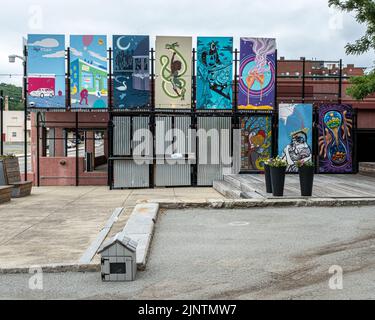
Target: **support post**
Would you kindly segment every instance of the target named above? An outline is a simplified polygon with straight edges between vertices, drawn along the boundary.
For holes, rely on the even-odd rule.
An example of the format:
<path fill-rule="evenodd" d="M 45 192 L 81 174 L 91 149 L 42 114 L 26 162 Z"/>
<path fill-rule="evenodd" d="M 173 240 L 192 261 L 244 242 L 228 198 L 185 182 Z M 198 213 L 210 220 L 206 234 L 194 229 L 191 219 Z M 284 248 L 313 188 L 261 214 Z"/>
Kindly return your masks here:
<path fill-rule="evenodd" d="M 75 163 L 76 167 L 76 186 L 79 186 L 79 132 L 78 119 L 79 121 L 78 115 L 79 117 L 78 112 L 75 112 L 75 130 L 76 140 L 75 138 L 76 146 L 76 159 Z"/>
<path fill-rule="evenodd" d="M 307 58 L 303 57 L 303 61 L 302 76 L 302 103 L 305 103 L 305 82 L 306 76 L 305 78 L 306 68 L 306 59 Z"/>
<path fill-rule="evenodd" d="M 37 185 L 39 188 L 40 184 L 40 119 L 40 112 L 37 112 L 36 119 L 37 117 L 37 125 L 36 130 L 37 128 Z"/>
<path fill-rule="evenodd" d="M 1 116 L 0 131 L 1 131 L 0 134 L 1 135 L 0 148 L 1 155 L 4 155 L 4 148 L 3 135 L 4 127 L 3 129 L 4 123 L 4 118 L 3 120 L 4 114 L 4 94 L 2 89 L 0 92 L 0 112 Z"/>
<path fill-rule="evenodd" d="M 342 59 L 340 59 L 339 66 L 339 82 L 338 99 L 338 103 L 341 104 L 342 102 L 342 81 L 343 83 L 342 78 Z"/>
<path fill-rule="evenodd" d="M 27 106 L 28 105 L 27 98 L 27 89 L 28 91 L 27 84 L 27 55 L 28 55 L 27 51 L 27 47 L 25 44 L 23 55 L 24 55 L 23 68 L 23 73 L 24 103 L 24 180 L 27 181 L 28 169 L 28 155 L 27 134 L 27 119 L 28 115 Z"/>

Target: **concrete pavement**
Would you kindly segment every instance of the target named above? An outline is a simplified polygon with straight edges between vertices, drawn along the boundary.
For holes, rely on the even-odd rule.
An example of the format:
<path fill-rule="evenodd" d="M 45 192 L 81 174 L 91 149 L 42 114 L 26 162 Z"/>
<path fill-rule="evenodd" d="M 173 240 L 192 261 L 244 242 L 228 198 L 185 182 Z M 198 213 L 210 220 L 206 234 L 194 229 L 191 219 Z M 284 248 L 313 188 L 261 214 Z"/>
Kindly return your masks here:
<path fill-rule="evenodd" d="M 14 199 L 9 203 L 0 205 L 0 268 L 27 267 L 31 265 L 62 264 L 76 264 L 82 255 L 94 240 L 103 227 L 115 208 L 124 206 L 124 211 L 113 226 L 108 235 L 110 237 L 122 230 L 137 201 L 143 201 L 147 199 L 171 199 L 177 201 L 188 198 L 193 200 L 198 197 L 221 198 L 219 194 L 211 188 L 195 189 L 188 188 L 178 189 L 128 190 L 110 190 L 106 187 L 82 187 L 34 187 L 30 197 Z M 93 262 L 98 264 L 99 258 L 95 255 Z"/>
<path fill-rule="evenodd" d="M 7 299 L 208 299 L 375 299 L 375 257 L 374 253 L 375 237 L 375 207 L 336 208 L 259 208 L 239 210 L 212 210 L 206 209 L 170 210 L 160 214 L 146 272 L 138 272 L 136 282 L 126 283 L 101 283 L 100 273 L 77 273 L 43 274 L 43 290 L 29 290 L 30 275 L 0 275 L 0 299 Z M 331 290 L 328 285 L 330 277 L 329 268 L 335 264 L 343 268 L 343 290 Z"/>

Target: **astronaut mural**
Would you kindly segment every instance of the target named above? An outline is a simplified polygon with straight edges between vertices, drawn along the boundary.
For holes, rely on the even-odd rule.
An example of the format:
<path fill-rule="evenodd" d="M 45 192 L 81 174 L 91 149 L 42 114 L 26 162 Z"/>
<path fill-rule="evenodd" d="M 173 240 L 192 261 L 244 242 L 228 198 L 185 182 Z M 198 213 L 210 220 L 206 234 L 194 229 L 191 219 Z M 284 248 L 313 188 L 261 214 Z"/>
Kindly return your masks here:
<path fill-rule="evenodd" d="M 232 79 L 233 41 L 233 37 L 198 37 L 197 42 L 197 75 L 197 109 L 232 109 Z"/>
<path fill-rule="evenodd" d="M 114 108 L 139 109 L 150 108 L 150 86 L 149 63 L 149 36 L 119 35 L 113 35 L 113 62 L 114 90 L 113 94 L 114 100 Z"/>
<path fill-rule="evenodd" d="M 238 109 L 249 110 L 273 110 L 275 103 L 275 82 L 276 76 L 275 72 L 276 66 L 276 40 L 269 38 L 240 38 L 240 61 L 238 97 Z"/>
<path fill-rule="evenodd" d="M 337 104 L 339 105 L 322 105 L 319 109 L 319 136 L 318 140 L 319 160 L 319 173 L 349 173 L 353 172 L 352 150 L 353 146 L 352 134 L 353 124 L 353 110 L 351 106 Z"/>
<path fill-rule="evenodd" d="M 291 173 L 294 172 L 298 172 L 297 161 L 312 161 L 312 125 L 313 121 L 312 116 L 312 111 L 313 107 L 312 104 L 279 104 L 279 123 L 278 146 L 278 155 L 288 162 L 287 172 Z"/>
<path fill-rule="evenodd" d="M 241 171 L 264 171 L 264 162 L 271 157 L 272 151 L 272 120 L 271 116 L 250 116 L 241 118 Z"/>

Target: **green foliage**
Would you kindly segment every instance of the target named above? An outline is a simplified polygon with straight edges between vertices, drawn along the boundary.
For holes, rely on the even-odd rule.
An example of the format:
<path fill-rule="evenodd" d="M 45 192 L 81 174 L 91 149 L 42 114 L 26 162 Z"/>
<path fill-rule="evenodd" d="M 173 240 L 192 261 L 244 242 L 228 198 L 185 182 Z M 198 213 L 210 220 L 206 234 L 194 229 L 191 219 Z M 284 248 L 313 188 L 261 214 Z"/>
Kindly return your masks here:
<path fill-rule="evenodd" d="M 9 110 L 24 110 L 24 107 L 22 95 L 22 87 L 20 87 L 10 84 L 0 83 L 0 91 L 3 90 L 3 92 L 4 96 L 8 96 L 9 98 Z"/>
<path fill-rule="evenodd" d="M 11 159 L 17 158 L 18 157 L 14 154 L 9 153 L 1 156 L 0 155 L 0 160 Z"/>
<path fill-rule="evenodd" d="M 345 48 L 347 54 L 355 55 L 359 55 L 375 49 L 375 0 L 329 0 L 329 6 L 338 8 L 349 13 L 354 13 L 357 22 L 366 25 L 366 34 L 353 43 L 348 43 Z M 358 100 L 362 100 L 369 95 L 375 92 L 375 71 L 372 71 L 369 75 L 351 78 L 349 82 L 353 85 L 346 91 L 349 95 Z"/>
<path fill-rule="evenodd" d="M 373 71 L 368 75 L 364 76 L 352 77 L 349 82 L 353 85 L 347 89 L 347 93 L 352 97 L 358 100 L 362 100 L 370 94 L 374 93 L 375 91 L 375 71 Z"/>
<path fill-rule="evenodd" d="M 311 161 L 302 161 L 300 160 L 296 162 L 296 164 L 298 168 L 305 167 L 312 167 L 316 166 L 313 164 L 315 163 L 310 160 Z"/>

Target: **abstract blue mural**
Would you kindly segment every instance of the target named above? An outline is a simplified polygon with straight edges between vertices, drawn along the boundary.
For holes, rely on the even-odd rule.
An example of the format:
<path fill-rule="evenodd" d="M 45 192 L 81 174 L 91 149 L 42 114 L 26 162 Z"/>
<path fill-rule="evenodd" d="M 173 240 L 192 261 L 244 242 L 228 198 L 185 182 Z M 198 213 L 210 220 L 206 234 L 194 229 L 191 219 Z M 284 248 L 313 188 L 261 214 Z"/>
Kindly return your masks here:
<path fill-rule="evenodd" d="M 287 172 L 298 172 L 297 161 L 312 161 L 312 128 L 313 120 L 312 116 L 313 112 L 313 108 L 312 104 L 279 104 L 279 123 L 278 146 L 278 155 L 288 162 Z"/>
<path fill-rule="evenodd" d="M 113 63 L 114 85 L 114 91 L 113 95 L 114 99 L 113 108 L 137 109 L 144 109 L 150 107 L 150 89 L 149 56 L 149 36 L 119 35 L 113 35 Z"/>
<path fill-rule="evenodd" d="M 232 98 L 233 92 L 232 88 L 233 42 L 233 37 L 198 37 L 197 42 L 197 109 L 232 109 Z"/>

